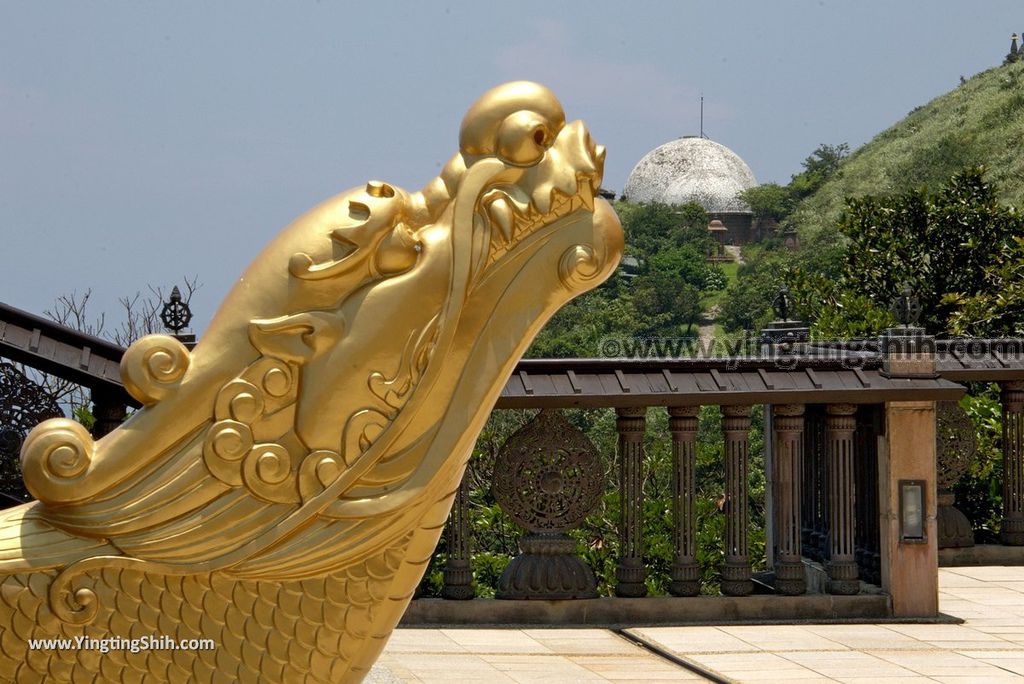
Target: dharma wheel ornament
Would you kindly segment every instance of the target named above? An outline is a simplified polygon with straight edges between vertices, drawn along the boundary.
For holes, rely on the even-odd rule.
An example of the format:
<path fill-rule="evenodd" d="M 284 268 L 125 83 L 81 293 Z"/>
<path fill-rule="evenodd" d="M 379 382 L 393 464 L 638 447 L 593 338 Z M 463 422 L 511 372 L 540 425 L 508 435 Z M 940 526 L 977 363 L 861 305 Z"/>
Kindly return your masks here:
<path fill-rule="evenodd" d="M 174 285 L 169 300 L 163 304 L 160 315 L 160 319 L 166 328 L 176 334 L 180 334 L 182 330 L 188 326 L 193 316 L 189 306 L 188 302 L 183 300 L 179 288 Z"/>
<path fill-rule="evenodd" d="M 500 577 L 496 593 L 498 599 L 573 599 L 597 597 L 596 579 L 592 571 L 575 552 L 576 542 L 565 533 L 580 524 L 598 502 L 603 486 L 601 461 L 597 450 L 585 435 L 569 423 L 558 410 L 542 410 L 536 418 L 512 435 L 503 446 L 496 461 L 493 491 L 502 508 L 515 522 L 529 531 L 520 542 L 521 554 L 512 561 Z"/>

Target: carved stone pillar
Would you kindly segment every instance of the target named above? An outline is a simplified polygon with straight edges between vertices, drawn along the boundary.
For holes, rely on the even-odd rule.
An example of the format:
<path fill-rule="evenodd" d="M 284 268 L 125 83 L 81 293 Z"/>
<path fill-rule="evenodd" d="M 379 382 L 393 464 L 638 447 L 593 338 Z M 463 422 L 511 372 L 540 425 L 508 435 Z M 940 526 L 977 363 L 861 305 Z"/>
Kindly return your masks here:
<path fill-rule="evenodd" d="M 699 407 L 669 407 L 669 426 L 672 436 L 673 470 L 672 490 L 673 501 L 674 543 L 675 556 L 671 573 L 670 593 L 677 596 L 696 596 L 700 591 L 700 570 L 696 556 L 696 517 L 695 498 L 696 438 L 698 427 Z"/>
<path fill-rule="evenodd" d="M 616 573 L 617 581 L 614 594 L 621 597 L 644 597 L 647 592 L 645 581 L 646 572 L 643 563 L 642 514 L 643 508 L 642 476 L 643 440 L 646 423 L 646 408 L 642 407 L 616 408 L 619 452 L 620 498 L 620 550 Z"/>
<path fill-rule="evenodd" d="M 748 532 L 749 522 L 749 431 L 751 423 L 751 406 L 722 406 L 722 427 L 724 435 L 726 502 L 725 560 L 722 567 L 721 592 L 726 595 L 741 596 L 751 594 L 752 588 Z"/>
<path fill-rule="evenodd" d="M 473 577 L 471 564 L 469 516 L 468 511 L 468 471 L 460 482 L 445 531 L 445 535 L 448 555 L 443 572 L 443 583 L 442 594 L 445 599 L 466 600 L 474 598 Z"/>
<path fill-rule="evenodd" d="M 878 443 L 882 420 L 878 406 L 862 405 L 858 408 L 855 436 L 855 462 L 854 467 L 857 515 L 856 526 L 857 549 L 856 555 L 861 577 L 864 581 L 877 585 L 881 585 L 879 492 Z"/>
<path fill-rule="evenodd" d="M 92 411 L 95 420 L 91 432 L 94 438 L 100 438 L 117 428 L 124 420 L 127 414 L 126 406 L 121 399 L 101 390 L 94 390 L 90 393 L 93 404 Z"/>
<path fill-rule="evenodd" d="M 803 405 L 775 405 L 773 409 L 773 476 L 775 559 L 774 566 L 776 577 L 775 587 L 778 592 L 785 595 L 796 595 L 806 593 L 806 582 L 801 547 L 801 508 L 803 468 L 803 434 L 805 409 Z"/>
<path fill-rule="evenodd" d="M 859 590 L 858 570 L 855 554 L 855 527 L 854 508 L 855 496 L 853 460 L 856 405 L 850 404 L 831 404 L 827 406 L 826 431 L 828 461 L 829 543 L 830 556 L 826 566 L 829 578 L 829 592 L 835 594 L 856 594 Z"/>
<path fill-rule="evenodd" d="M 1003 502 L 1003 517 L 1000 538 L 1004 544 L 1017 546 L 1024 545 L 1024 381 L 1001 382 L 1001 394 L 1003 414 L 1003 433 L 1002 438 L 1004 461 Z"/>

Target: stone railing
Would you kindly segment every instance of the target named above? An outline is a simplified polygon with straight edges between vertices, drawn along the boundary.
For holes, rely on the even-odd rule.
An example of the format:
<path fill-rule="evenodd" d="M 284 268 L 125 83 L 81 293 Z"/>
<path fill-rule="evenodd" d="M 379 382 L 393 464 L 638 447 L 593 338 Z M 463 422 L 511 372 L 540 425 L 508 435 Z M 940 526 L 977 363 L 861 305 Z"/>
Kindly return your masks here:
<path fill-rule="evenodd" d="M 498 408 L 535 408 L 544 413 L 565 408 L 615 408 L 618 437 L 615 459 L 620 507 L 614 596 L 635 599 L 647 595 L 643 531 L 644 434 L 647 417 L 651 410 L 667 410 L 672 456 L 672 561 L 669 595 L 693 597 L 702 592 L 697 560 L 694 475 L 700 406 L 720 406 L 724 481 L 724 560 L 720 568 L 720 590 L 724 596 L 745 596 L 754 592 L 753 561 L 765 560 L 771 572 L 761 578 L 779 595 L 801 595 L 821 587 L 832 596 L 857 594 L 865 581 L 901 597 L 889 607 L 894 613 L 930 615 L 936 607 L 935 582 L 913 580 L 905 569 L 933 562 L 936 547 L 935 510 L 934 402 L 959 398 L 965 388 L 933 374 L 910 373 L 903 378 L 880 357 L 802 354 L 798 357 L 654 361 L 614 360 L 523 361 L 498 401 Z M 524 555 L 545 555 L 547 561 L 513 562 L 501 584 L 517 586 L 516 598 L 565 599 L 564 562 L 550 559 L 574 554 L 572 545 L 544 551 L 532 542 L 521 546 Z M 765 406 L 765 438 L 767 559 L 751 559 L 749 497 L 751 416 L 756 406 Z M 446 534 L 447 550 L 444 597 L 465 598 L 473 596 L 470 558 L 475 549 L 469 532 L 466 491 L 458 496 Z M 899 491 L 905 480 L 924 484 L 922 539 L 901 537 Z M 539 429 L 533 444 L 540 465 L 545 454 L 559 451 L 557 430 Z M 516 487 L 528 491 L 543 466 L 534 465 Z M 549 476 L 547 497 L 562 489 L 564 477 Z M 426 611 L 434 621 L 443 610 L 433 603 Z M 578 598 L 593 595 L 593 586 L 579 587 Z M 822 577 L 816 578 L 813 561 L 820 563 Z M 415 622 L 416 601 L 410 611 Z"/>

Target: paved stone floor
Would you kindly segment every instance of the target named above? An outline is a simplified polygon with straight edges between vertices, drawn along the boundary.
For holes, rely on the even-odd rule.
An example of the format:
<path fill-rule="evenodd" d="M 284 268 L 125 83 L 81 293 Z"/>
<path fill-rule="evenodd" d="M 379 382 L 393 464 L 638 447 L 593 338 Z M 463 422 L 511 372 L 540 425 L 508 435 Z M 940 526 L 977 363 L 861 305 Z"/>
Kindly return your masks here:
<path fill-rule="evenodd" d="M 944 613 L 964 619 L 964 624 L 904 624 L 662 627 L 630 629 L 628 633 L 728 682 L 792 682 L 833 681 L 869 684 L 924 682 L 1024 682 L 1024 567 L 943 568 L 940 572 L 941 609 Z M 615 632 L 599 629 L 405 629 L 397 630 L 369 681 L 379 682 L 609 682 L 706 681 L 700 675 L 646 649 Z"/>

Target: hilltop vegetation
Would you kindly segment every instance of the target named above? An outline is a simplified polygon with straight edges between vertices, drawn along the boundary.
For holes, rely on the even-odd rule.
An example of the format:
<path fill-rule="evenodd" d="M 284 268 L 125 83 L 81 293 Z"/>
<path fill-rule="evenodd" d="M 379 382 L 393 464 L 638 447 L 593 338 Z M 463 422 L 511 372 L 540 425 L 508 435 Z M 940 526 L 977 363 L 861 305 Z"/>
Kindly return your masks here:
<path fill-rule="evenodd" d="M 804 170 L 784 186 L 769 184 L 749 190 L 744 196 L 758 216 L 774 218 L 799 234 L 801 248 L 794 253 L 767 242 L 754 252 L 725 296 L 722 321 L 727 329 L 757 329 L 771 316 L 769 303 L 780 285 L 787 284 L 796 302 L 795 312 L 822 335 L 844 337 L 872 336 L 892 322 L 888 304 L 907 281 L 923 300 L 926 326 L 935 334 L 1021 334 L 1020 312 L 1024 304 L 1021 261 L 1024 224 L 1013 206 L 1024 206 L 1024 62 L 1018 61 L 983 72 L 921 107 L 849 155 L 846 145 L 822 145 L 804 161 Z"/>
<path fill-rule="evenodd" d="M 829 232 L 837 224 L 848 197 L 908 192 L 921 187 L 937 188 L 966 167 L 981 166 L 985 168 L 985 179 L 998 189 L 997 199 L 1002 203 L 1018 207 L 1024 206 L 1024 97 L 1024 62 L 1016 62 L 980 73 L 953 90 L 912 111 L 909 115 L 858 149 L 842 162 L 837 173 L 797 205 L 789 220 L 799 230 L 802 240 L 817 243 L 821 231 Z"/>

